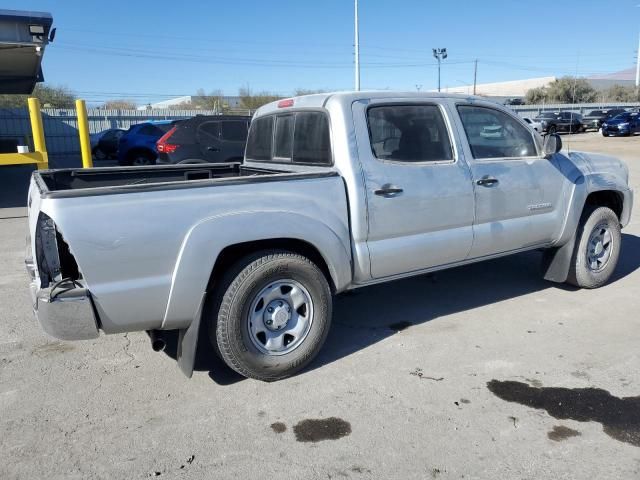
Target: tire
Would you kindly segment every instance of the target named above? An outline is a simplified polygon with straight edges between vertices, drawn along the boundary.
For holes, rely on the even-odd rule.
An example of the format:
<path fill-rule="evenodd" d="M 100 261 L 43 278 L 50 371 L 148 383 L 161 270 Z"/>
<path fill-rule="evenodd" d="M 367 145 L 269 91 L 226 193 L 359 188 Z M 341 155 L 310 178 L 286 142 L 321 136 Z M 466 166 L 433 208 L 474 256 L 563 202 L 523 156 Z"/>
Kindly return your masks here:
<path fill-rule="evenodd" d="M 134 166 L 144 166 L 153 165 L 156 163 L 155 158 L 152 154 L 147 152 L 142 151 L 140 152 L 136 152 L 130 155 L 129 158 L 128 164 Z"/>
<path fill-rule="evenodd" d="M 552 125 L 548 127 L 547 133 L 550 134 L 555 134 L 557 131 L 557 127 L 554 125 Z"/>
<path fill-rule="evenodd" d="M 93 148 L 92 156 L 93 156 L 95 160 L 103 160 L 108 159 L 109 156 L 98 147 Z"/>
<path fill-rule="evenodd" d="M 603 137 L 607 137 L 609 136 L 603 128 L 602 130 L 602 135 Z"/>
<path fill-rule="evenodd" d="M 322 271 L 306 257 L 286 251 L 271 250 L 256 253 L 241 260 L 227 272 L 218 288 L 214 290 L 213 313 L 209 325 L 210 340 L 228 366 L 243 376 L 269 382 L 289 377 L 308 365 L 318 353 L 326 339 L 331 322 L 332 300 L 330 288 Z"/>
<path fill-rule="evenodd" d="M 621 245 L 621 231 L 618 217 L 610 208 L 590 206 L 584 209 L 576 235 L 576 241 L 567 282 L 581 288 L 597 288 L 604 285 L 609 279 L 615 270 L 619 257 Z"/>

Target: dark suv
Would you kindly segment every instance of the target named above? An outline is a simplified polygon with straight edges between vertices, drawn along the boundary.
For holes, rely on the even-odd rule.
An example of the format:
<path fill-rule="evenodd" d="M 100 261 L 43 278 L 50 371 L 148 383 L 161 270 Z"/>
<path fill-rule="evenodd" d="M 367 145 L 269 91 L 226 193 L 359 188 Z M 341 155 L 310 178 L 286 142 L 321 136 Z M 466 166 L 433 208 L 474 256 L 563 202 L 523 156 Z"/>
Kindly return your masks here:
<path fill-rule="evenodd" d="M 192 163 L 218 163 L 242 161 L 251 117 L 243 116 L 210 116 L 198 115 L 177 125 L 160 138 L 156 145 L 158 153 L 158 163 L 165 164 Z"/>
<path fill-rule="evenodd" d="M 582 116 L 576 113 L 567 111 L 560 112 L 544 112 L 537 116 L 534 120 L 540 122 L 543 132 L 551 134 L 559 132 L 565 132 L 574 133 L 583 132 L 585 128 L 582 122 Z"/>

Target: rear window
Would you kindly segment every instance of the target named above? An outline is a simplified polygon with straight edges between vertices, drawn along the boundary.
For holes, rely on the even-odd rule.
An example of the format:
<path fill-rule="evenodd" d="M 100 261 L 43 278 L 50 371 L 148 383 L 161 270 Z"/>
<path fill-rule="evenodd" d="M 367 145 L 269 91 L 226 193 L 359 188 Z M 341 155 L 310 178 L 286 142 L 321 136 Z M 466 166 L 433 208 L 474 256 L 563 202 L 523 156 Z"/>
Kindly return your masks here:
<path fill-rule="evenodd" d="M 255 160 L 271 160 L 272 148 L 273 130 L 274 116 L 265 116 L 253 121 L 249 134 L 246 151 L 246 157 Z"/>
<path fill-rule="evenodd" d="M 597 116 L 604 115 L 605 113 L 604 111 L 598 110 L 594 110 L 589 113 L 588 116 Z"/>
<path fill-rule="evenodd" d="M 262 117 L 252 122 L 247 143 L 246 158 L 255 160 L 309 164 L 331 165 L 331 159 L 329 127 L 327 116 L 321 112 L 296 112 Z"/>
<path fill-rule="evenodd" d="M 247 140 L 248 127 L 247 122 L 241 121 L 221 121 L 221 136 L 223 140 L 232 141 L 243 142 Z"/>

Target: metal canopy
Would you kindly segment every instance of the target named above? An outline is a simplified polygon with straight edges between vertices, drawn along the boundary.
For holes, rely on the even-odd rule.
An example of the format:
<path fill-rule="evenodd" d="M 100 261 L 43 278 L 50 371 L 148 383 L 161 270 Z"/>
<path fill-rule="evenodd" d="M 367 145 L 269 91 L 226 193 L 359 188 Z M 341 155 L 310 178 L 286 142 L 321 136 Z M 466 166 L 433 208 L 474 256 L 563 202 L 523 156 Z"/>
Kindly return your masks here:
<path fill-rule="evenodd" d="M 53 20 L 51 14 L 44 12 L 4 10 L 0 9 L 0 94 L 30 94 L 33 90 L 36 83 L 44 81 L 41 64 L 46 46 L 49 42 L 49 36 Z"/>

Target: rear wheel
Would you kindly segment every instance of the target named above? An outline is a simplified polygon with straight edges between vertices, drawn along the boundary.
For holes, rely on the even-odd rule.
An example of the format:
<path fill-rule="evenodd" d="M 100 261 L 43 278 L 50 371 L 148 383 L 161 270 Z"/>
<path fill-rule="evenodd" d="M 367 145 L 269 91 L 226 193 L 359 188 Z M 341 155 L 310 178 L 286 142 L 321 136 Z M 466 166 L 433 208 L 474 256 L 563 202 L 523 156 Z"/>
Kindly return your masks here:
<path fill-rule="evenodd" d="M 130 164 L 134 166 L 146 166 L 155 164 L 155 157 L 147 152 L 137 152 L 132 155 L 130 160 Z"/>
<path fill-rule="evenodd" d="M 609 136 L 607 132 L 603 129 L 601 130 L 602 132 L 602 136 L 607 137 Z"/>
<path fill-rule="evenodd" d="M 264 381 L 274 381 L 293 375 L 307 365 L 318 353 L 328 334 L 331 318 L 332 301 L 329 286 L 323 272 L 306 257 L 286 251 L 263 251 L 243 259 L 230 269 L 215 292 L 214 307 L 215 317 L 210 319 L 210 339 L 227 365 L 242 375 Z"/>
<path fill-rule="evenodd" d="M 582 288 L 596 288 L 605 284 L 614 272 L 618 261 L 621 244 L 621 231 L 618 217 L 612 210 L 606 207 L 587 207 L 583 213 L 577 233 L 569 276 L 567 282 Z"/>
<path fill-rule="evenodd" d="M 557 127 L 554 125 L 550 125 L 548 129 L 548 134 L 555 134 L 557 131 Z"/>
<path fill-rule="evenodd" d="M 95 147 L 92 152 L 94 159 L 99 160 L 104 160 L 108 158 L 108 156 L 101 148 L 97 147 Z"/>

